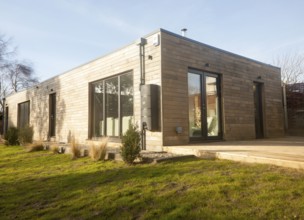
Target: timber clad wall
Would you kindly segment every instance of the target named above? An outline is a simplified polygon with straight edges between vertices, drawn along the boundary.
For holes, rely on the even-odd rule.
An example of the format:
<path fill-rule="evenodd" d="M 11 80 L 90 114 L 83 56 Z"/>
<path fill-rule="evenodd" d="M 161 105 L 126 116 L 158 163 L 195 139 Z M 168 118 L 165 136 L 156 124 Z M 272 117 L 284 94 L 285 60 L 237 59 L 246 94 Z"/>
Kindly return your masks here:
<path fill-rule="evenodd" d="M 147 45 L 145 45 L 145 84 L 159 84 L 161 96 L 160 101 L 160 115 L 161 127 L 159 132 L 147 132 L 147 150 L 161 150 L 162 146 L 185 144 L 189 143 L 188 72 L 188 68 L 219 74 L 221 82 L 222 98 L 221 102 L 222 108 L 222 121 L 223 139 L 232 140 L 251 139 L 255 138 L 255 121 L 253 91 L 253 82 L 263 83 L 264 131 L 266 137 L 283 136 L 283 111 L 281 99 L 280 72 L 278 68 L 264 64 L 205 45 L 163 30 L 147 35 Z M 17 126 L 17 109 L 18 103 L 30 100 L 30 123 L 34 128 L 35 140 L 46 140 L 48 136 L 49 124 L 49 94 L 56 92 L 56 141 L 67 142 L 73 135 L 81 142 L 85 142 L 89 136 L 89 86 L 91 82 L 110 77 L 129 71 L 133 71 L 134 95 L 134 120 L 140 127 L 141 123 L 140 72 L 139 46 L 134 43 L 115 52 L 43 82 L 37 86 L 7 97 L 7 103 L 9 107 L 9 126 Z M 152 45 L 156 35 L 160 35 L 160 46 Z M 182 132 L 178 135 L 175 129 L 177 126 L 182 127 Z"/>
<path fill-rule="evenodd" d="M 129 71 L 133 71 L 134 93 L 134 121 L 140 125 L 140 90 L 139 92 L 140 79 L 139 46 L 134 43 L 120 50 L 76 68 L 63 74 L 50 79 L 41 83 L 36 87 L 20 92 L 8 97 L 7 102 L 9 108 L 9 126 L 17 126 L 17 107 L 18 103 L 30 100 L 30 123 L 34 128 L 34 139 L 39 140 L 46 140 L 48 136 L 49 124 L 49 113 L 49 94 L 56 92 L 57 109 L 56 116 L 56 141 L 66 142 L 74 135 L 81 143 L 88 139 L 89 111 L 89 83 L 97 80 L 102 79 L 123 73 Z M 151 83 L 160 85 L 160 46 L 153 46 L 152 40 L 153 35 L 147 37 L 147 44 L 145 48 L 146 55 L 151 55 L 153 59 L 145 59 L 146 81 L 147 85 Z M 161 132 L 153 132 L 153 135 L 147 135 L 147 145 L 151 146 L 151 149 L 160 149 L 162 145 Z"/>
<path fill-rule="evenodd" d="M 264 84 L 264 121 L 265 137 L 283 136 L 283 114 L 280 84 L 280 71 L 278 68 L 250 60 L 191 40 L 174 35 L 165 31 L 161 33 L 162 49 L 162 80 L 163 108 L 163 141 L 164 145 L 168 145 L 185 144 L 189 142 L 188 102 L 188 89 L 187 78 L 188 68 L 192 68 L 208 72 L 219 74 L 221 78 L 222 100 L 222 115 L 223 137 L 226 140 L 234 140 L 251 139 L 255 138 L 255 122 L 254 113 L 253 82 L 260 82 Z M 183 127 L 183 134 L 176 134 L 175 129 L 176 125 Z M 205 64 L 209 64 L 208 68 Z M 261 79 L 257 79 L 260 75 Z"/>

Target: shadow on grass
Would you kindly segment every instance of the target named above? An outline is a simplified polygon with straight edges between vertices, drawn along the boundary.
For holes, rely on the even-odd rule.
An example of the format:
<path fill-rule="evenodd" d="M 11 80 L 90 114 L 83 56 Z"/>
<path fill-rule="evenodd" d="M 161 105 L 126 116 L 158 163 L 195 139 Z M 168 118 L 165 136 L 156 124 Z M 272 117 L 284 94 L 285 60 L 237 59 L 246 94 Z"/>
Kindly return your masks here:
<path fill-rule="evenodd" d="M 27 158 L 20 164 L 19 169 L 24 165 L 25 176 L 21 175 L 22 170 L 12 174 L 15 178 L 7 178 L 5 182 L 0 182 L 0 211 L 3 219 L 34 219 L 38 218 L 47 219 L 134 219 L 141 218 L 154 219 L 162 216 L 166 218 L 177 219 L 228 218 L 275 218 L 293 214 L 300 217 L 304 214 L 300 208 L 303 203 L 301 180 L 301 175 L 293 181 L 270 170 L 271 176 L 262 176 L 266 169 L 261 166 L 255 167 L 224 161 L 208 161 L 195 158 L 189 158 L 174 162 L 165 162 L 153 165 L 144 165 L 126 166 L 121 163 L 110 162 L 101 162 L 95 163 L 86 158 L 71 161 L 64 155 L 45 157 L 46 153 L 32 153 L 36 165 L 28 164 Z M 44 159 L 46 166 L 39 169 L 38 163 L 42 165 Z M 272 190 L 279 185 L 278 191 Z M 40 155 L 44 157 L 35 157 Z"/>
<path fill-rule="evenodd" d="M 45 171 L 41 173 L 41 169 L 36 173 L 30 173 L 22 177 L 17 177 L 0 183 L 0 212 L 5 214 L 9 218 L 19 218 L 48 215 L 50 214 L 59 217 L 72 215 L 74 210 L 81 209 L 81 206 L 95 201 L 94 197 L 103 198 L 109 198 L 107 200 L 118 199 L 125 194 L 133 190 L 138 191 L 144 190 L 144 187 L 153 188 L 157 183 L 175 176 L 181 172 L 178 167 L 172 166 L 173 162 L 165 162 L 160 165 L 145 165 L 125 166 L 121 164 L 118 168 L 114 166 L 113 168 L 102 169 L 102 162 L 100 170 L 85 172 L 85 170 L 75 170 L 62 175 L 58 172 L 50 171 L 50 173 Z M 185 159 L 178 162 L 174 162 L 186 167 L 194 162 L 198 161 L 198 159 Z M 82 158 L 77 161 L 87 161 L 87 158 Z M 40 160 L 46 158 L 44 153 Z M 104 162 L 105 165 L 114 162 Z M 23 158 L 23 162 L 30 159 Z M 52 168 L 45 167 L 47 170 Z M 116 205 L 112 204 L 113 208 Z"/>

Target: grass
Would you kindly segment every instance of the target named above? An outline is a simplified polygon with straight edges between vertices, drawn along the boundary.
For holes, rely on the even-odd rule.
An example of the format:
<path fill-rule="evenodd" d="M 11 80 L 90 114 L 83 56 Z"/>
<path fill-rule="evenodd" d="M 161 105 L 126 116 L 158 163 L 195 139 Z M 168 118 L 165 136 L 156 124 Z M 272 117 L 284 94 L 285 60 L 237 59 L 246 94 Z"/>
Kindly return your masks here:
<path fill-rule="evenodd" d="M 1 219 L 304 219 L 304 172 L 295 170 L 265 165 L 244 164 L 227 161 L 213 160 L 188 159 L 177 162 L 170 162 L 153 165 L 147 164 L 128 166 L 123 163 L 114 161 L 94 162 L 88 157 L 70 161 L 70 156 L 43 151 L 28 153 L 21 147 L 15 147 L 0 146 L 0 207 Z"/>

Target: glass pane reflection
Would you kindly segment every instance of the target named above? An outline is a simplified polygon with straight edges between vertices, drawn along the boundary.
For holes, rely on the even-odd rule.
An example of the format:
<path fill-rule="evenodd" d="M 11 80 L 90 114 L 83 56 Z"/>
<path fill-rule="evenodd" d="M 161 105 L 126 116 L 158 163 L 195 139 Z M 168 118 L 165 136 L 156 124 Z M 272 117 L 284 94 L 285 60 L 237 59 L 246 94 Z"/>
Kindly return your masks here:
<path fill-rule="evenodd" d="M 219 132 L 219 106 L 218 99 L 217 82 L 217 78 L 208 76 L 206 76 L 205 85 L 206 89 L 206 93 L 207 119 L 207 130 L 208 136 L 218 136 Z"/>
<path fill-rule="evenodd" d="M 120 79 L 120 90 L 121 114 L 121 127 L 122 125 L 121 131 L 123 135 L 127 130 L 132 122 L 133 116 L 133 76 L 130 72 L 130 74 L 126 74 L 121 76 Z"/>
<path fill-rule="evenodd" d="M 105 103 L 106 109 L 106 132 L 107 136 L 118 136 L 119 134 L 119 130 L 118 111 L 118 78 L 116 77 L 112 78 L 105 81 L 106 89 L 106 105 Z"/>
<path fill-rule="evenodd" d="M 188 84 L 189 114 L 189 133 L 190 137 L 200 137 L 202 136 L 201 113 L 201 79 L 200 75 L 191 73 L 188 73 Z"/>

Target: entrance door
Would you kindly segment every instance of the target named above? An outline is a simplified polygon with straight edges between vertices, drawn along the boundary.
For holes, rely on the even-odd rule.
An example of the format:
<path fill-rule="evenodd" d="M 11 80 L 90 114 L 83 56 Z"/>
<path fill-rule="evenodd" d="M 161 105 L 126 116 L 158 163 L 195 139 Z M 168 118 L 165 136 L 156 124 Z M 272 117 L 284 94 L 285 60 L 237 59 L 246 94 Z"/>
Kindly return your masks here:
<path fill-rule="evenodd" d="M 189 104 L 188 102 L 189 110 L 189 135 L 191 140 L 210 139 L 219 139 L 221 135 L 220 112 L 220 102 L 219 79 L 218 75 L 194 70 L 190 70 L 188 74 L 188 96 Z"/>
<path fill-rule="evenodd" d="M 53 93 L 49 95 L 49 137 L 53 137 L 56 136 L 56 93 Z"/>
<path fill-rule="evenodd" d="M 263 114 L 262 95 L 262 88 L 263 84 L 261 83 L 256 83 L 256 81 L 253 85 L 254 97 L 254 103 L 255 121 L 255 126 L 256 138 L 262 138 L 264 137 L 263 120 Z"/>

